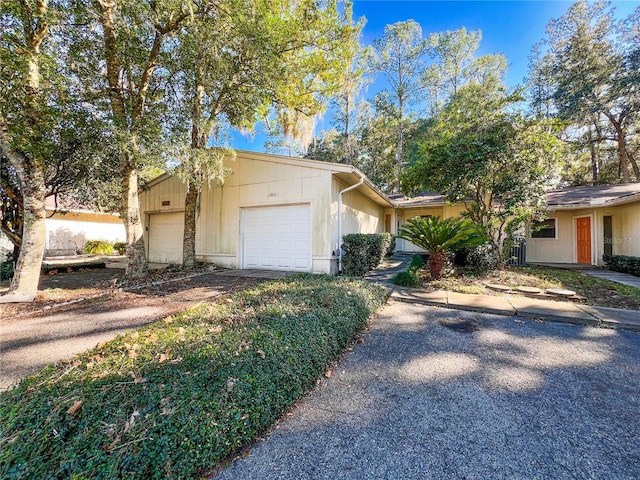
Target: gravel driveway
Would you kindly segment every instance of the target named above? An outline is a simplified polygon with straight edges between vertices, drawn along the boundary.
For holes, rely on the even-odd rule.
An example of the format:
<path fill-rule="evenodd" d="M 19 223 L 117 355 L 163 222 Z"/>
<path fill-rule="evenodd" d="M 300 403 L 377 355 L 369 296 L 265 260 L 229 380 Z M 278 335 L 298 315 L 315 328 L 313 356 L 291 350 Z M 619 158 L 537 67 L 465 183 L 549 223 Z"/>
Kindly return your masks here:
<path fill-rule="evenodd" d="M 258 442 L 227 468 L 218 473 L 215 479 L 479 479 L 640 479 L 640 334 L 636 333 L 563 324 L 546 323 L 395 302 L 384 308 L 364 339 L 310 397 L 303 401 L 265 441 Z"/>

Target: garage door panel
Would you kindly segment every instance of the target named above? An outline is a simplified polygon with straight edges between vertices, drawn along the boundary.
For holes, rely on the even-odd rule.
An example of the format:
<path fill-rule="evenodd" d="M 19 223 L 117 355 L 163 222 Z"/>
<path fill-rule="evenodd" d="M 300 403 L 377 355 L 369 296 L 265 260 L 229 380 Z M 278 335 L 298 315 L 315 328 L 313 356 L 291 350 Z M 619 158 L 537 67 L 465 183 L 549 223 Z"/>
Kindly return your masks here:
<path fill-rule="evenodd" d="M 149 224 L 149 251 L 148 256 L 149 262 L 171 264 L 181 264 L 183 252 L 184 214 L 181 212 L 177 213 L 170 213 L 154 214 L 150 215 Z"/>
<path fill-rule="evenodd" d="M 297 271 L 310 271 L 310 247 L 311 243 L 310 222 L 310 205 L 289 206 L 269 207 L 243 209 L 243 236 L 243 268 L 270 269 Z"/>

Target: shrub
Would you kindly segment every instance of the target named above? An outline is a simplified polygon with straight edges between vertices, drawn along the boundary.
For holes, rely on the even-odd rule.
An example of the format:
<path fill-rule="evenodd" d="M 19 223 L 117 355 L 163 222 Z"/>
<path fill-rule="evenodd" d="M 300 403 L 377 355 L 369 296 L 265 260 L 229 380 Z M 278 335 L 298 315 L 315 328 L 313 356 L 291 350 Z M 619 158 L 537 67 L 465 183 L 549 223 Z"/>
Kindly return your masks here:
<path fill-rule="evenodd" d="M 385 253 L 385 258 L 387 258 L 391 256 L 395 253 L 395 237 L 390 233 L 384 233 L 380 235 L 387 236 L 388 238 L 388 245 L 387 249 Z"/>
<path fill-rule="evenodd" d="M 640 276 L 640 257 L 617 255 L 603 255 L 603 259 L 605 263 L 610 270 L 633 275 Z"/>
<path fill-rule="evenodd" d="M 492 245 L 488 244 L 470 247 L 466 247 L 455 252 L 454 263 L 457 267 L 461 267 L 466 270 L 474 274 L 479 275 L 495 270 L 498 266 L 498 258 Z"/>
<path fill-rule="evenodd" d="M 424 267 L 425 261 L 423 255 L 418 254 L 413 256 L 409 266 L 408 271 L 414 273 L 418 271 L 423 265 Z"/>
<path fill-rule="evenodd" d="M 127 246 L 126 242 L 115 242 L 113 246 L 114 250 L 116 250 L 117 251 L 119 255 L 125 255 L 126 253 Z"/>
<path fill-rule="evenodd" d="M 398 237 L 408 240 L 427 251 L 429 255 L 429 268 L 432 279 L 439 278 L 446 263 L 448 254 L 465 247 L 468 247 L 485 244 L 488 240 L 482 228 L 467 219 L 456 217 L 447 218 L 442 220 L 438 217 L 415 217 L 408 220 L 406 224 L 401 228 Z"/>
<path fill-rule="evenodd" d="M 282 280 L 265 283 L 213 304 L 202 305 L 185 313 L 136 330 L 64 362 L 51 366 L 6 392 L 0 393 L 0 431 L 3 437 L 0 452 L 0 478 L 54 478 L 131 479 L 204 478 L 216 464 L 266 430 L 300 398 L 314 387 L 319 378 L 354 338 L 387 295 L 385 287 L 367 282 L 317 275 L 293 275 Z"/>
<path fill-rule="evenodd" d="M 343 236 L 343 243 L 342 247 L 344 252 L 342 263 L 343 273 L 349 276 L 363 276 L 369 271 L 377 267 L 382 261 L 390 250 L 390 245 L 393 241 L 393 236 L 388 233 L 382 233 L 378 234 L 348 234 Z"/>
<path fill-rule="evenodd" d="M 399 272 L 394 278 L 392 282 L 396 285 L 413 288 L 418 287 L 422 284 L 418 276 L 412 271 L 410 270 L 408 271 Z"/>
<path fill-rule="evenodd" d="M 14 267 L 13 257 L 10 253 L 6 258 L 6 259 L 0 262 L 0 281 L 5 280 L 9 280 L 13 277 Z"/>
<path fill-rule="evenodd" d="M 90 240 L 85 243 L 84 248 L 84 252 L 88 254 L 98 254 L 109 255 L 113 253 L 114 249 L 114 245 L 108 241 L 102 240 Z"/>

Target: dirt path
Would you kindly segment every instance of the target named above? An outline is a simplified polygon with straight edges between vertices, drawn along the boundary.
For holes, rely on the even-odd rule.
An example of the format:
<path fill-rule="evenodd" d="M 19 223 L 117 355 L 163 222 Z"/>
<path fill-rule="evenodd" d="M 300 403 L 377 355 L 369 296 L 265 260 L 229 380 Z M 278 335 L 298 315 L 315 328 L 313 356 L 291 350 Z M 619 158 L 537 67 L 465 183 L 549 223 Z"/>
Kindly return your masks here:
<path fill-rule="evenodd" d="M 146 324 L 163 317 L 177 313 L 197 304 L 208 301 L 225 294 L 255 285 L 266 278 L 238 277 L 215 272 L 177 281 L 146 287 L 134 292 L 111 291 L 107 289 L 96 290 L 103 296 L 88 301 L 50 310 L 5 310 L 0 318 L 0 389 L 6 389 L 24 377 L 37 371 L 48 364 L 70 357 L 128 330 Z"/>

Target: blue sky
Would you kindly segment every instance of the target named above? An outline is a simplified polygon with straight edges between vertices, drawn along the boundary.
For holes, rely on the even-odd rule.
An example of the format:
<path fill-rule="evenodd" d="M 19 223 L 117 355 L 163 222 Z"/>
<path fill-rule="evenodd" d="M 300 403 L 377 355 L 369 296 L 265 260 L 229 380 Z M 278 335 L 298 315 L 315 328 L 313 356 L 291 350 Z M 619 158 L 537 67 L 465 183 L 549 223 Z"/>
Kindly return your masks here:
<path fill-rule="evenodd" d="M 522 82 L 527 73 L 528 56 L 533 45 L 545 37 L 545 28 L 550 19 L 562 16 L 573 2 L 540 0 L 516 1 L 511 0 L 493 1 L 460 1 L 456 0 L 442 1 L 421 0 L 405 1 L 383 0 L 354 0 L 354 18 L 366 17 L 367 21 L 363 29 L 362 40 L 363 45 L 370 45 L 375 39 L 383 37 L 385 25 L 410 19 L 417 21 L 421 26 L 425 37 L 431 33 L 458 29 L 463 26 L 470 30 L 482 30 L 482 38 L 478 54 L 504 53 L 510 65 L 506 78 L 507 85 L 512 87 Z M 253 138 L 236 135 L 235 148 L 256 151 L 264 151 L 265 137 L 259 125 Z M 616 17 L 623 18 L 629 15 L 640 3 L 636 1 L 627 0 L 611 2 L 616 9 Z M 331 128 L 330 114 L 326 114 L 319 122 L 316 131 Z M 368 90 L 370 94 L 378 90 L 376 85 Z"/>

